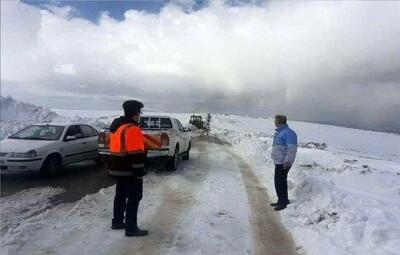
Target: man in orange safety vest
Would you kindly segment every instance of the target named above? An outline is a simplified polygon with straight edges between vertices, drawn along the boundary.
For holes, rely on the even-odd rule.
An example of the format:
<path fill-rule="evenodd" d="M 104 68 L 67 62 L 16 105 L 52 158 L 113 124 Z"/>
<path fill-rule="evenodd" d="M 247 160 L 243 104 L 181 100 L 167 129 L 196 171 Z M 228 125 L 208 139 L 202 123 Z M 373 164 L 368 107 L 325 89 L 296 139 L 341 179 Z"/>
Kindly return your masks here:
<path fill-rule="evenodd" d="M 112 224 L 111 229 L 125 229 L 125 236 L 143 236 L 148 234 L 148 231 L 139 229 L 137 225 L 137 215 L 139 203 L 143 195 L 143 177 L 146 173 L 144 165 L 146 159 L 143 135 L 139 126 L 141 110 L 144 106 L 141 102 L 134 100 L 128 100 L 123 103 L 124 116 L 114 119 L 110 127 L 110 154 L 109 163 L 110 175 L 116 176 L 116 190 L 115 194 Z"/>

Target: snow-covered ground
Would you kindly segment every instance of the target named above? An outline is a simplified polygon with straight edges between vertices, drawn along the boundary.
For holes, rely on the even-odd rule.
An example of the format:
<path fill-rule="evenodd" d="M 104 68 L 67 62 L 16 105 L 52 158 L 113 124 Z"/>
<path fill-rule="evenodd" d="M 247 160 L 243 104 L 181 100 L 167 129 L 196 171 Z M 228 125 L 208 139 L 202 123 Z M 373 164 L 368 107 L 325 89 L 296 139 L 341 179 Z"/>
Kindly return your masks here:
<path fill-rule="evenodd" d="M 400 254 L 400 136 L 396 134 L 383 133 L 293 121 L 288 124 L 297 132 L 301 144 L 295 164 L 289 174 L 289 192 L 292 203 L 281 215 L 286 227 L 292 232 L 297 243 L 301 245 L 308 254 Z M 211 127 L 214 135 L 231 143 L 235 151 L 239 153 L 252 164 L 258 175 L 264 182 L 271 196 L 276 197 L 273 184 L 273 164 L 270 156 L 274 126 L 273 119 L 258 119 L 227 115 L 214 115 Z M 314 148 L 323 143 L 327 144 L 321 149 Z"/>
<path fill-rule="evenodd" d="M 296 161 L 289 174 L 289 192 L 292 203 L 287 209 L 279 213 L 286 227 L 292 234 L 297 244 L 307 254 L 400 254 L 400 135 L 301 122 L 290 121 L 289 125 L 297 132 L 301 144 Z M 202 164 L 194 165 L 186 164 L 183 171 L 171 177 L 165 185 L 155 174 L 149 177 L 145 186 L 146 198 L 140 207 L 143 224 L 151 227 L 164 222 L 156 212 L 161 205 L 172 211 L 180 204 L 175 200 L 162 200 L 166 191 L 190 200 L 186 195 L 188 191 L 193 197 L 194 208 L 183 211 L 179 220 L 171 219 L 167 227 L 179 227 L 179 234 L 170 240 L 165 236 L 159 236 L 163 241 L 159 252 L 174 254 L 190 254 L 193 249 L 199 254 L 217 254 L 222 251 L 232 254 L 247 254 L 251 249 L 248 219 L 248 207 L 240 175 L 236 170 L 231 158 L 225 152 L 213 150 L 210 162 L 223 161 L 211 171 L 209 166 Z M 27 251 L 34 251 L 38 254 L 75 254 L 78 250 L 83 254 L 106 254 L 109 249 L 119 247 L 123 250 L 130 245 L 128 240 L 124 239 L 120 233 L 108 231 L 112 208 L 113 186 L 87 196 L 75 203 L 59 205 L 49 209 L 49 199 L 61 191 L 49 188 L 29 190 L 1 199 L 1 254 L 22 254 Z M 245 159 L 252 167 L 271 197 L 275 198 L 273 183 L 273 166 L 270 156 L 274 126 L 272 119 L 266 119 L 217 114 L 212 116 L 212 135 L 230 143 L 234 151 Z M 110 111 L 74 111 L 58 109 L 49 110 L 2 97 L 1 137 L 27 124 L 46 121 L 68 121 L 85 122 L 100 128 L 122 112 Z M 191 114 L 168 114 L 179 119 L 183 123 L 188 123 Z M 176 189 L 182 185 L 197 188 L 177 193 Z M 225 233 L 239 231 L 231 226 L 240 226 L 240 234 Z M 192 180 L 202 180 L 198 186 L 193 185 Z M 202 154 L 197 152 L 199 159 Z"/>
<path fill-rule="evenodd" d="M 203 145 L 193 150 L 190 162 L 182 162 L 180 169 L 173 173 L 152 173 L 145 178 L 144 195 L 139 212 L 139 220 L 141 228 L 149 228 L 151 235 L 144 238 L 125 238 L 122 231 L 111 231 L 112 205 L 115 187 L 104 188 L 95 194 L 87 195 L 78 202 L 58 205 L 35 217 L 22 216 L 15 220 L 11 214 L 30 209 L 31 204 L 29 200 L 38 190 L 31 190 L 1 199 L 5 211 L 11 211 L 3 217 L 15 222 L 20 222 L 15 229 L 11 226 L 5 230 L 1 242 L 2 247 L 1 254 L 143 254 L 247 254 L 252 248 L 249 209 L 245 189 L 240 176 L 240 172 L 229 154 L 216 145 L 203 143 Z M 39 199 L 32 200 L 32 203 L 45 205 L 50 197 L 38 194 Z M 19 201 L 22 205 L 17 209 L 14 201 Z"/>

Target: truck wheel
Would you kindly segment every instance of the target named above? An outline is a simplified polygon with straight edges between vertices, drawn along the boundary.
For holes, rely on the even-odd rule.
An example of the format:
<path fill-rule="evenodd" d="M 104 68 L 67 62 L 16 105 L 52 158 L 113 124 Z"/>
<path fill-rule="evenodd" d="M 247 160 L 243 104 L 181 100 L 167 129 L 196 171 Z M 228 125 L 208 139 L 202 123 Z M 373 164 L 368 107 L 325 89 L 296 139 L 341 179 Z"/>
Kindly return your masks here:
<path fill-rule="evenodd" d="M 173 171 L 177 170 L 179 161 L 179 147 L 177 146 L 175 150 L 175 152 L 173 156 L 168 159 L 168 163 L 167 168 L 168 171 Z"/>
<path fill-rule="evenodd" d="M 189 160 L 190 151 L 191 147 L 191 141 L 189 144 L 188 150 L 187 150 L 182 158 L 182 160 Z"/>
<path fill-rule="evenodd" d="M 45 160 L 39 172 L 40 172 L 41 175 L 47 177 L 53 177 L 57 175 L 60 172 L 61 168 L 61 159 L 60 157 L 55 155 L 51 155 Z"/>
<path fill-rule="evenodd" d="M 96 166 L 100 166 L 104 165 L 105 159 L 104 161 L 103 155 L 100 155 L 100 154 L 94 159 Z"/>

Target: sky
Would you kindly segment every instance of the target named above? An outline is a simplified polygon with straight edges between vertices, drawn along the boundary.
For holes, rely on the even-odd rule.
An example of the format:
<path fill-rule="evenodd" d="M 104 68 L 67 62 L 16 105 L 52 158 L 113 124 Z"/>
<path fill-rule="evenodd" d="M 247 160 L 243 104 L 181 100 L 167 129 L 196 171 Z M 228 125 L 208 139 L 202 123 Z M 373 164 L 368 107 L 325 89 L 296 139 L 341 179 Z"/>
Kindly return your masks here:
<path fill-rule="evenodd" d="M 367 129 L 400 133 L 400 14 L 400 2 L 366 1 L 270 1 L 202 1 L 181 0 L 177 1 L 67 1 L 1 1 L 1 95 L 12 95 L 17 99 L 53 108 L 117 110 L 125 99 L 137 99 L 143 101 L 147 110 L 178 112 L 219 112 L 261 117 L 285 114 L 291 119 Z"/>

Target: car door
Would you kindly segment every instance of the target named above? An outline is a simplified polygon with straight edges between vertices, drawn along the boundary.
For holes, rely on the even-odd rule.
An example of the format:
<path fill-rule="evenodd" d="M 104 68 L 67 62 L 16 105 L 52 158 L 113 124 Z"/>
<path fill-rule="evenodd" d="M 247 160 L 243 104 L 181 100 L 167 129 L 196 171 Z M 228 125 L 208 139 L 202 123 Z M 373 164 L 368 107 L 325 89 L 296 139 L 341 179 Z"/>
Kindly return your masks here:
<path fill-rule="evenodd" d="M 82 142 L 83 148 L 82 157 L 85 159 L 92 159 L 97 157 L 98 155 L 98 131 L 93 128 L 87 125 L 80 125 L 81 131 L 83 135 Z"/>
<path fill-rule="evenodd" d="M 64 154 L 64 162 L 67 164 L 79 161 L 83 159 L 82 153 L 84 148 L 83 145 L 83 140 L 82 142 L 83 135 L 78 125 L 73 125 L 69 126 L 64 136 L 62 150 Z M 67 140 L 67 137 L 72 137 L 72 136 L 76 138 L 72 140 Z"/>

